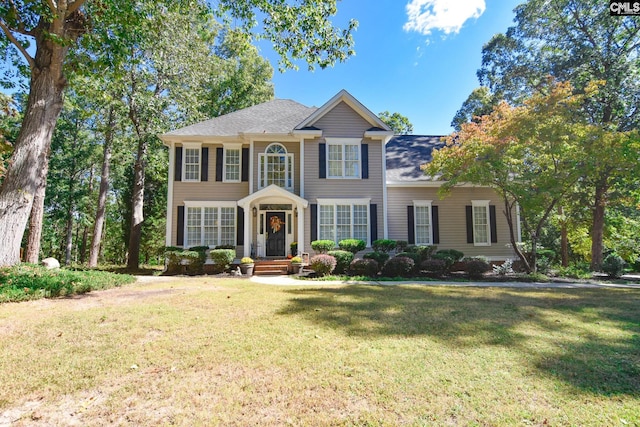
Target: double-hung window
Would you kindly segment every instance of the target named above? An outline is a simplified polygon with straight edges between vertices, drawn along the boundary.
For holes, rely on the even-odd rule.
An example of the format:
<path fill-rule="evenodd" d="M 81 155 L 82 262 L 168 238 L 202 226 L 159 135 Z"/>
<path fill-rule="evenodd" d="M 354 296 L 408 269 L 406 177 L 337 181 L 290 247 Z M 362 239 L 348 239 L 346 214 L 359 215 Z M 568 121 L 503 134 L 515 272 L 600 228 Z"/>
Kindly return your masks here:
<path fill-rule="evenodd" d="M 491 244 L 490 219 L 489 200 L 472 200 L 473 235 L 474 245 L 479 246 L 488 246 Z"/>
<path fill-rule="evenodd" d="M 361 178 L 361 140 L 354 138 L 326 138 L 327 148 L 327 164 L 328 178 Z"/>
<path fill-rule="evenodd" d="M 351 238 L 360 239 L 370 244 L 369 239 L 369 199 L 353 199 L 349 200 L 333 199 L 318 199 L 318 238 L 324 240 L 332 240 L 337 243 L 342 240 Z"/>
<path fill-rule="evenodd" d="M 414 216 L 415 238 L 415 245 L 429 245 L 433 244 L 432 211 L 432 200 L 413 200 L 414 208 Z"/>
<path fill-rule="evenodd" d="M 201 148 L 200 144 L 192 143 L 185 143 L 183 146 L 184 153 L 183 158 L 183 174 L 182 181 L 200 181 L 201 163 Z"/>
<path fill-rule="evenodd" d="M 224 182 L 241 182 L 241 148 L 224 148 Z"/>
<path fill-rule="evenodd" d="M 200 246 L 204 246 L 235 245 L 236 227 L 236 209 L 235 202 L 185 202 L 186 209 L 185 234 L 186 238 L 185 247 Z"/>

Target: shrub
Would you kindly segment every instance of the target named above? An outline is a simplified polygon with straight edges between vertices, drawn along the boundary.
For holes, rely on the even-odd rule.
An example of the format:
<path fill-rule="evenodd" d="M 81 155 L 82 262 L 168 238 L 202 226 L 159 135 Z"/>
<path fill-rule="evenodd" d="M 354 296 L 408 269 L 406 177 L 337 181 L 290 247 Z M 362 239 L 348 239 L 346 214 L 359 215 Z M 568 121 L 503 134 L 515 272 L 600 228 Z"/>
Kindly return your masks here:
<path fill-rule="evenodd" d="M 366 259 L 356 259 L 352 261 L 349 267 L 349 274 L 354 275 L 371 277 L 375 277 L 378 273 L 379 267 L 378 263 L 373 259 Z"/>
<path fill-rule="evenodd" d="M 395 240 L 385 239 L 377 239 L 379 240 L 375 240 L 372 244 L 374 251 L 379 252 L 387 253 L 395 249 L 397 244 Z"/>
<path fill-rule="evenodd" d="M 496 274 L 503 276 L 507 274 L 511 274 L 514 273 L 513 266 L 513 260 L 511 259 L 507 259 L 500 265 L 493 265 L 493 272 Z"/>
<path fill-rule="evenodd" d="M 330 255 L 326 254 L 320 254 L 315 256 L 310 259 L 310 268 L 315 271 L 317 275 L 321 277 L 330 273 L 335 269 L 336 265 L 336 258 Z"/>
<path fill-rule="evenodd" d="M 407 252 L 420 254 L 420 260 L 424 260 L 432 258 L 432 256 L 437 250 L 437 246 L 432 245 L 426 246 L 421 245 L 419 246 L 412 245 L 407 247 Z"/>
<path fill-rule="evenodd" d="M 398 253 L 394 256 L 399 257 L 407 257 L 413 259 L 415 264 L 419 265 L 422 260 L 419 253 L 413 252 L 400 252 L 402 253 Z"/>
<path fill-rule="evenodd" d="M 355 255 L 351 252 L 343 250 L 335 250 L 333 251 L 329 251 L 327 255 L 333 256 L 336 260 L 336 265 L 334 271 L 337 274 L 344 274 L 347 270 Z"/>
<path fill-rule="evenodd" d="M 294 264 L 302 264 L 303 261 L 301 257 L 297 256 L 295 256 L 289 261 Z"/>
<path fill-rule="evenodd" d="M 465 261 L 464 270 L 468 274 L 469 278 L 476 279 L 482 278 L 483 274 L 490 270 L 490 264 L 486 260 L 479 257 L 477 257 Z"/>
<path fill-rule="evenodd" d="M 235 258 L 236 254 L 235 249 L 215 249 L 210 251 L 210 257 L 214 264 L 213 268 L 215 273 L 221 273 L 229 269 L 230 265 Z"/>
<path fill-rule="evenodd" d="M 252 258 L 248 257 L 243 257 L 240 261 L 241 264 L 253 264 L 254 262 L 254 260 Z"/>
<path fill-rule="evenodd" d="M 440 250 L 431 256 L 434 259 L 439 259 L 445 261 L 446 265 L 447 271 L 450 270 L 454 263 L 461 260 L 463 256 L 462 252 L 454 250 Z"/>
<path fill-rule="evenodd" d="M 363 255 L 363 258 L 367 259 L 371 259 L 377 262 L 377 263 L 380 269 L 383 266 L 389 258 L 389 254 L 382 252 L 371 252 Z"/>
<path fill-rule="evenodd" d="M 291 255 L 295 257 L 298 253 L 298 243 L 296 242 L 292 242 L 290 245 L 290 251 Z"/>
<path fill-rule="evenodd" d="M 606 273 L 610 278 L 618 278 L 622 276 L 625 265 L 626 264 L 622 257 L 614 253 L 609 253 L 604 259 L 601 267 L 602 271 Z"/>
<path fill-rule="evenodd" d="M 413 259 L 406 257 L 395 257 L 388 260 L 384 265 L 382 271 L 383 276 L 388 277 L 410 277 L 415 265 Z"/>
<path fill-rule="evenodd" d="M 345 239 L 338 242 L 338 245 L 341 250 L 350 252 L 354 254 L 363 250 L 366 248 L 366 242 L 362 240 L 358 239 Z"/>
<path fill-rule="evenodd" d="M 188 250 L 173 250 L 165 252 L 165 257 L 167 260 L 167 274 L 175 274 L 182 273 L 185 268 L 189 273 L 194 274 L 201 272 L 206 256 L 206 252 L 200 252 Z"/>
<path fill-rule="evenodd" d="M 408 246 L 408 242 L 403 240 L 400 240 L 396 241 L 396 251 L 401 252 L 405 252 Z"/>
<path fill-rule="evenodd" d="M 420 265 L 420 270 L 425 272 L 430 275 L 441 276 L 447 272 L 447 265 L 445 261 L 441 259 L 428 259 L 423 261 Z"/>
<path fill-rule="evenodd" d="M 334 249 L 335 247 L 335 242 L 331 240 L 317 240 L 312 242 L 311 241 L 311 246 L 314 251 L 319 254 L 325 254 L 329 251 Z"/>
<path fill-rule="evenodd" d="M 550 249 L 546 249 L 542 248 L 537 250 L 537 258 L 541 258 L 543 257 L 548 259 L 551 263 L 555 262 L 557 255 L 555 251 Z"/>

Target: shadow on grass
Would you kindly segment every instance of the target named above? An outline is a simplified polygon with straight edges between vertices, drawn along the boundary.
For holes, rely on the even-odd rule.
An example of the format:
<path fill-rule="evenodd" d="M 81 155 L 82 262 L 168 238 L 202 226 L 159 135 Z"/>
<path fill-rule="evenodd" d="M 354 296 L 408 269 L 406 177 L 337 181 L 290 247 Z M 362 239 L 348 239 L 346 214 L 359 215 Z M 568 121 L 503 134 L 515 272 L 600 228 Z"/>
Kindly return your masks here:
<path fill-rule="evenodd" d="M 635 290 L 565 289 L 560 290 L 508 289 L 435 288 L 416 286 L 375 286 L 354 285 L 338 288 L 297 289 L 288 291 L 293 297 L 278 314 L 299 317 L 319 325 L 342 331 L 347 335 L 373 338 L 387 336 L 411 337 L 424 335 L 450 348 L 493 346 L 502 346 L 522 353 L 522 360 L 541 372 L 559 379 L 584 391 L 606 395 L 622 394 L 640 395 L 640 292 Z"/>

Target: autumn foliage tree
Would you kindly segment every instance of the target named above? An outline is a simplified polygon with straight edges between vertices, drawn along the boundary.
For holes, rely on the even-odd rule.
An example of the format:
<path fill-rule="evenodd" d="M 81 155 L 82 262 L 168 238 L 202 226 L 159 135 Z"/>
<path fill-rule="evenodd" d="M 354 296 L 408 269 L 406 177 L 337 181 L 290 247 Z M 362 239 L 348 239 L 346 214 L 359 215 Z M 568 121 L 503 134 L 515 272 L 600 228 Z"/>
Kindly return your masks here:
<path fill-rule="evenodd" d="M 475 122 L 462 124 L 460 131 L 447 137 L 447 146 L 433 154 L 433 161 L 424 168 L 429 175 L 441 177 L 446 182 L 441 191 L 445 194 L 458 184 L 469 183 L 491 187 L 501 196 L 504 206 L 504 213 L 509 224 L 511 244 L 528 272 L 536 272 L 537 244 L 542 228 L 559 202 L 587 172 L 584 160 L 585 146 L 613 137 L 598 127 L 588 124 L 579 111 L 586 95 L 573 94 L 571 84 L 551 82 L 543 93 L 536 93 L 521 106 L 513 107 L 503 101 L 496 106 L 490 114 L 477 118 Z M 531 243 L 531 252 L 525 254 L 518 243 L 515 219 L 518 208 L 524 233 Z"/>

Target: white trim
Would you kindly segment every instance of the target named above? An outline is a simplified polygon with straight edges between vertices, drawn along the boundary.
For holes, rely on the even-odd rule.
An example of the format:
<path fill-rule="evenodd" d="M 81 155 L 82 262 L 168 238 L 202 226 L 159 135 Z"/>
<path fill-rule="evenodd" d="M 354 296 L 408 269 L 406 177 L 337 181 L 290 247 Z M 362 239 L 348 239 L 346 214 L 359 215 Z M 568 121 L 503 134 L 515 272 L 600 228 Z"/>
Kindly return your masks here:
<path fill-rule="evenodd" d="M 222 160 L 223 167 L 222 178 L 222 182 L 229 183 L 240 183 L 242 179 L 242 144 L 234 144 L 233 143 L 234 147 L 226 147 L 232 144 L 225 144 L 223 148 L 223 162 Z M 238 157 L 239 161 L 238 165 L 239 169 L 238 180 L 233 180 L 227 179 L 226 172 L 227 174 L 227 154 L 229 150 L 237 150 L 239 154 Z M 237 145 L 237 148 L 234 146 Z"/>
<path fill-rule="evenodd" d="M 270 147 L 277 145 L 281 147 L 285 150 L 285 154 L 283 154 L 285 158 L 285 186 L 281 188 L 291 191 L 294 191 L 295 185 L 295 155 L 289 152 L 284 144 L 285 143 L 275 141 L 269 144 L 262 153 L 259 153 L 258 158 L 258 189 L 266 188 L 273 184 L 265 185 L 266 177 L 265 178 L 266 171 L 264 170 L 262 158 L 264 160 L 264 166 L 267 166 L 268 157 L 271 156 L 277 157 L 277 154 L 267 153 Z M 291 186 L 288 185 L 289 177 L 291 175 Z"/>
<path fill-rule="evenodd" d="M 237 205 L 245 209 L 250 208 L 253 202 L 260 199 L 270 197 L 281 197 L 305 208 L 308 206 L 308 201 L 274 184 L 269 186 L 247 196 L 237 201 Z"/>
<path fill-rule="evenodd" d="M 360 205 L 365 204 L 369 204 L 372 198 L 317 198 L 317 204 L 356 204 Z"/>
<path fill-rule="evenodd" d="M 305 141 L 303 137 L 301 137 L 300 142 L 300 154 L 299 158 L 300 166 L 299 171 L 300 175 L 299 179 L 300 185 L 300 197 L 304 198 L 305 190 L 305 181 L 304 176 L 305 170 L 304 166 L 305 152 Z M 293 179 L 295 180 L 295 174 Z M 295 187 L 295 182 L 294 183 L 294 189 Z"/>
<path fill-rule="evenodd" d="M 186 200 L 183 202 L 185 207 L 234 207 L 238 206 L 238 203 L 234 201 L 198 201 Z"/>
<path fill-rule="evenodd" d="M 249 157 L 250 155 L 249 162 L 249 194 L 253 193 L 254 189 L 254 141 L 252 138 L 249 143 L 250 144 L 249 149 Z"/>
<path fill-rule="evenodd" d="M 388 194 L 386 182 L 382 182 L 383 200 L 383 238 L 388 240 Z M 389 136 L 382 142 L 382 177 L 386 177 L 387 170 L 386 169 L 386 146 L 387 142 L 392 138 Z"/>
<path fill-rule="evenodd" d="M 171 235 L 172 235 L 173 207 L 174 179 L 175 181 L 175 144 L 171 141 L 168 146 L 169 148 L 169 163 L 168 180 L 167 203 L 166 223 L 165 242 L 165 246 L 172 246 Z"/>
<path fill-rule="evenodd" d="M 237 204 L 233 202 L 203 201 L 185 201 L 185 214 L 183 227 L 184 239 L 183 247 L 185 248 L 203 245 L 205 216 L 203 210 L 206 208 L 217 208 L 218 223 L 216 227 L 217 229 L 217 236 L 218 242 L 207 246 L 214 247 L 224 243 L 221 242 L 222 236 L 222 214 L 220 210 L 222 208 L 234 209 L 233 217 L 234 231 L 233 246 L 237 245 L 236 239 L 238 227 L 239 226 L 237 216 Z M 188 227 L 189 223 L 189 209 L 200 209 L 200 242 L 190 242 L 189 239 Z"/>
<path fill-rule="evenodd" d="M 325 166 L 326 174 L 326 179 L 362 179 L 362 165 L 363 161 L 362 156 L 362 138 L 325 138 L 326 146 Z M 347 161 L 345 158 L 345 145 L 353 146 L 357 146 L 358 164 L 358 172 L 357 176 L 345 176 L 345 165 Z M 341 159 L 342 171 L 341 175 L 331 176 L 329 164 L 330 160 L 329 155 L 331 145 L 342 147 Z"/>
<path fill-rule="evenodd" d="M 491 246 L 491 235 L 490 204 L 490 200 L 472 200 L 472 225 L 474 242 L 474 246 Z M 486 228 L 487 242 L 476 242 L 475 235 L 475 215 L 474 208 L 476 207 L 482 207 L 486 208 Z"/>
<path fill-rule="evenodd" d="M 433 226 L 432 200 L 413 200 L 414 214 L 414 240 L 416 245 L 429 246 L 434 245 L 433 232 Z M 418 236 L 417 227 L 418 225 L 416 207 L 424 207 L 428 208 L 428 216 L 427 214 L 429 229 L 429 243 L 422 242 L 418 242 Z"/>
<path fill-rule="evenodd" d="M 426 187 L 428 188 L 439 187 L 445 184 L 447 181 L 434 181 L 422 180 L 420 181 L 387 181 L 386 184 L 387 187 L 409 187 L 407 188 L 416 187 Z M 455 185 L 455 188 L 461 187 L 462 188 L 492 188 L 489 186 L 485 186 L 470 184 L 464 183 L 466 184 L 459 184 Z"/>

